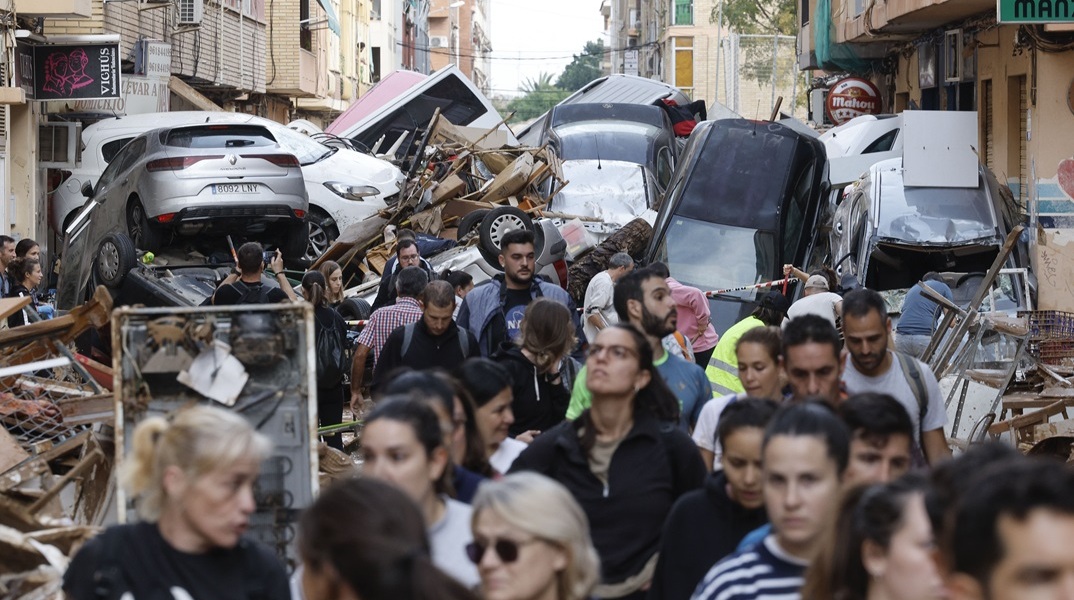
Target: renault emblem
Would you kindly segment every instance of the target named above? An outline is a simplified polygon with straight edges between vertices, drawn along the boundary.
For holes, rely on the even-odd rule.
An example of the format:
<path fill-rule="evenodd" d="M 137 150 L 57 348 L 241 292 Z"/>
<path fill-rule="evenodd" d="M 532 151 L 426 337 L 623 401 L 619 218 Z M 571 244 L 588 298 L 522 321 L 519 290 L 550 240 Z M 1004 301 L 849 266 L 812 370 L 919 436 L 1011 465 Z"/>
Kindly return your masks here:
<path fill-rule="evenodd" d="M 228 156 L 228 160 L 231 165 L 235 165 L 237 161 L 237 156 L 233 154 L 229 155 Z"/>

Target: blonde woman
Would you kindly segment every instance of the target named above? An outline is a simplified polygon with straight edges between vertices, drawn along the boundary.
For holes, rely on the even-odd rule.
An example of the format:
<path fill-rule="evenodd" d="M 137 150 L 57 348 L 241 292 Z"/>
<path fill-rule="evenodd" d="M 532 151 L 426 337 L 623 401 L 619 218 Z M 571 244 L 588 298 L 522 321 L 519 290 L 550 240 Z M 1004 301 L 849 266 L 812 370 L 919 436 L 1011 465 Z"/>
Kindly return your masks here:
<path fill-rule="evenodd" d="M 581 600 L 588 598 L 599 577 L 599 559 L 590 539 L 586 515 L 567 489 L 553 480 L 535 473 L 517 473 L 481 486 L 474 500 L 472 521 L 474 540 L 467 548 L 468 556 L 478 565 L 484 600 Z"/>
<path fill-rule="evenodd" d="M 507 369 L 512 378 L 512 407 L 514 421 L 509 430 L 509 435 L 527 441 L 562 422 L 570 402 L 571 386 L 579 368 L 569 354 L 577 342 L 569 308 L 549 298 L 537 298 L 527 306 L 520 325 L 520 334 L 517 344 L 506 341 L 492 358 Z"/>
<path fill-rule="evenodd" d="M 135 500 L 142 522 L 111 527 L 88 543 L 77 553 L 66 572 L 63 588 L 68 598 L 79 600 L 103 597 L 229 599 L 238 598 L 289 599 L 286 570 L 270 550 L 244 536 L 255 508 L 254 487 L 262 461 L 270 454 L 270 441 L 234 412 L 206 406 L 195 406 L 181 410 L 169 418 L 149 417 L 135 427 L 131 450 L 120 474 L 120 483 Z"/>

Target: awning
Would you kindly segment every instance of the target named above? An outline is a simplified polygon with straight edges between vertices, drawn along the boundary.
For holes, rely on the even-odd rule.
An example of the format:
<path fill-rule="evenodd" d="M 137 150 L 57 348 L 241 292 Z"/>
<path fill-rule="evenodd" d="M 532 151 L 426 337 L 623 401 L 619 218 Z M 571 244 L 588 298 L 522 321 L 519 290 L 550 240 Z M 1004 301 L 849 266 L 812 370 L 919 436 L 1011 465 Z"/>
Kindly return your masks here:
<path fill-rule="evenodd" d="M 337 16 L 331 4 L 331 0 L 319 0 L 320 4 L 326 13 L 328 26 L 330 30 L 338 36 L 341 36 L 341 27 Z"/>

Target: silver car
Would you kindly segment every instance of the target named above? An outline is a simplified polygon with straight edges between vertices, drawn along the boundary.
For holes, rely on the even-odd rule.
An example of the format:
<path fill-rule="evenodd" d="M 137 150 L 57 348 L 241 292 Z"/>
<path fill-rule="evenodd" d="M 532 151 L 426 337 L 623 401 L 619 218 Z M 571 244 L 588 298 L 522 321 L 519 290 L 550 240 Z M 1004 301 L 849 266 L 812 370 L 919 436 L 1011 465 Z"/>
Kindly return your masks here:
<path fill-rule="evenodd" d="M 275 242 L 287 257 L 301 257 L 308 242 L 308 233 L 303 221 L 308 210 L 308 201 L 299 161 L 295 156 L 281 149 L 272 134 L 264 127 L 257 125 L 216 123 L 153 130 L 135 138 L 119 152 L 102 174 L 96 186 L 83 185 L 83 193 L 111 209 L 138 249 L 158 252 L 173 235 L 186 236 L 221 234 L 263 235 Z"/>

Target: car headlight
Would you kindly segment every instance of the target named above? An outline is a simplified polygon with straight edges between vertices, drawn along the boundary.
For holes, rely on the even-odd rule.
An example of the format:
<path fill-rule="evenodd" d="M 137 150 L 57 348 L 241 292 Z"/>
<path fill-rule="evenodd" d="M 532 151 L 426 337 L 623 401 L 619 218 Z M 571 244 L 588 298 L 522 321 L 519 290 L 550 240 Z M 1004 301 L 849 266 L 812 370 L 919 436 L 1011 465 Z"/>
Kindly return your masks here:
<path fill-rule="evenodd" d="M 344 199 L 362 201 L 365 197 L 376 196 L 380 194 L 380 190 L 376 187 L 365 185 L 355 185 L 339 182 L 325 182 L 324 186 Z"/>

